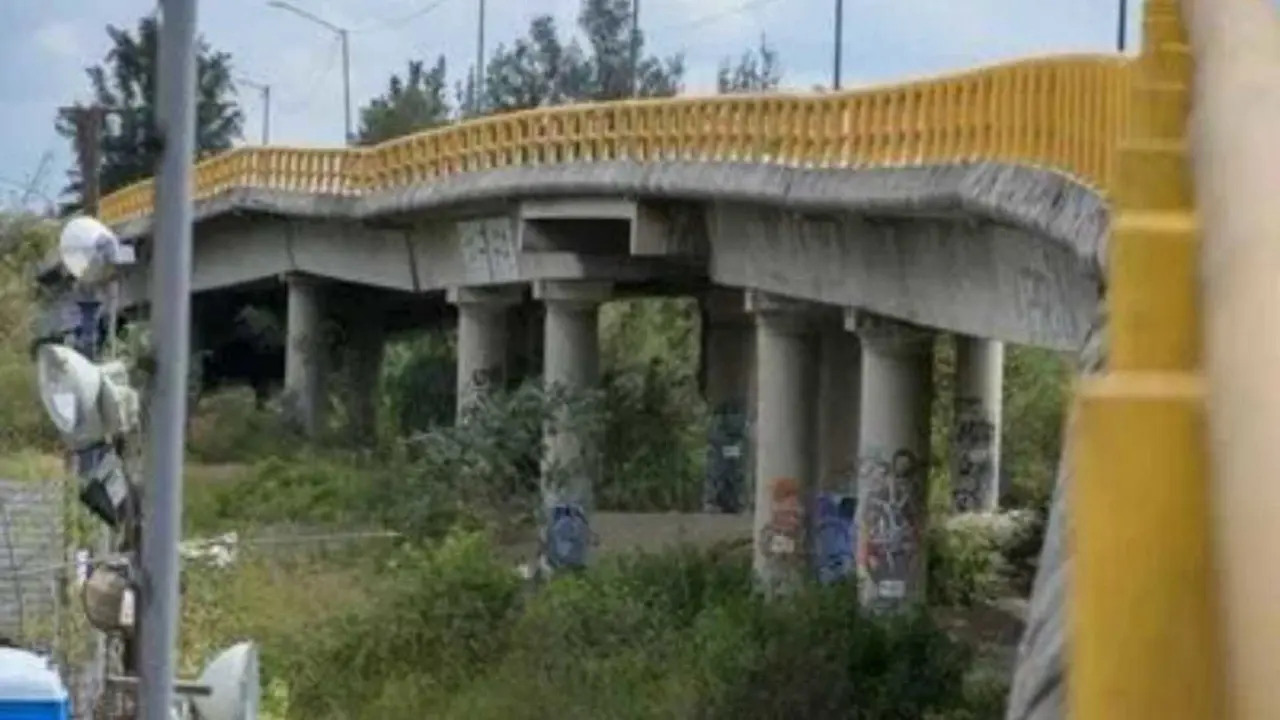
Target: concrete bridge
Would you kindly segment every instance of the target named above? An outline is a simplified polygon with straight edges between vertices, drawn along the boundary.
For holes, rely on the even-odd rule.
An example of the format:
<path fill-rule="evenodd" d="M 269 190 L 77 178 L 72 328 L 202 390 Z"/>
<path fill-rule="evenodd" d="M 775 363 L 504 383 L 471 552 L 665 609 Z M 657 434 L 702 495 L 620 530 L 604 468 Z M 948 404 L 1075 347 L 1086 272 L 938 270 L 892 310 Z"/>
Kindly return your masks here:
<path fill-rule="evenodd" d="M 913 595 L 920 589 L 921 457 L 928 441 L 929 338 L 940 331 L 962 336 L 960 397 L 972 419 L 954 432 L 979 439 L 964 450 L 986 470 L 997 465 L 998 388 L 1000 343 L 1024 343 L 1081 352 L 1083 373 L 1068 445 L 1076 480 L 1061 476 L 1009 710 L 1013 718 L 1061 718 L 1070 657 L 1072 711 L 1080 717 L 1223 718 L 1228 680 L 1241 717 L 1273 717 L 1280 706 L 1269 627 L 1280 577 L 1245 558 L 1274 543 L 1274 521 L 1253 496 L 1276 497 L 1248 478 L 1274 474 L 1278 446 L 1256 419 L 1280 416 L 1269 359 L 1280 336 L 1265 326 L 1243 327 L 1244 315 L 1275 299 L 1275 255 L 1264 247 L 1280 228 L 1274 202 L 1260 195 L 1280 108 L 1274 61 L 1280 49 L 1280 23 L 1263 0 L 1147 0 L 1141 53 L 1133 58 L 1074 56 L 1036 59 L 901 85 L 828 95 L 686 98 L 537 110 L 474 121 L 359 150 L 241 149 L 198 166 L 195 283 L 200 297 L 264 291 L 288 306 L 287 381 L 312 428 L 318 426 L 325 369 L 311 339 L 325 317 L 346 328 L 354 376 L 371 381 L 383 332 L 437 322 L 459 324 L 459 403 L 503 366 L 516 337 L 541 336 L 545 378 L 574 387 L 589 387 L 597 373 L 595 308 L 621 294 L 684 294 L 699 297 L 707 314 L 708 395 L 714 407 L 746 407 L 754 440 L 756 571 L 770 585 L 806 573 L 801 496 L 812 490 L 859 493 L 858 565 L 882 599 Z M 144 182 L 102 200 L 104 219 L 148 249 L 153 186 Z M 552 535 L 581 525 L 590 504 L 590 473 L 547 490 Z M 563 435 L 549 445 L 553 459 L 572 460 L 581 448 Z M 1219 262 L 1199 260 L 1203 235 Z M 1188 119 L 1194 101 L 1199 122 L 1191 145 Z M 984 508 L 994 470 L 977 487 Z M 146 278 L 138 277 L 131 298 L 141 303 Z"/>
<path fill-rule="evenodd" d="M 382 347 L 387 333 L 456 321 L 459 405 L 479 386 L 505 377 L 512 353 L 541 345 L 543 378 L 573 388 L 591 387 L 598 377 L 597 308 L 612 298 L 630 295 L 691 295 L 703 304 L 708 401 L 717 414 L 712 466 L 716 477 L 741 477 L 746 460 L 755 482 L 708 486 L 709 506 L 742 507 L 742 485 L 754 485 L 762 577 L 779 583 L 807 570 L 800 498 L 813 489 L 826 493 L 819 525 L 847 538 L 854 491 L 863 505 L 864 566 L 873 569 L 873 587 L 890 600 L 919 594 L 923 576 L 920 548 L 928 451 L 933 334 L 959 335 L 954 474 L 957 509 L 991 509 L 996 502 L 1002 366 L 1005 341 L 1076 351 L 1087 334 L 1101 294 L 1100 250 L 1108 222 L 1102 195 L 1111 179 L 1114 141 L 1128 116 L 1123 98 L 1131 63 L 1116 57 L 1071 56 L 1032 60 L 899 86 L 831 95 L 691 98 L 537 110 L 461 124 L 368 148 L 325 150 L 245 148 L 202 162 L 196 171 L 198 200 L 193 273 L 197 329 L 228 317 L 235 296 L 256 295 L 283 306 L 287 321 L 283 380 L 307 429 L 323 427 L 330 344 L 336 339 L 345 351 L 355 417 L 371 426 Z M 146 182 L 102 199 L 102 218 L 149 253 L 152 187 Z M 569 528 L 583 524 L 591 506 L 591 471 L 548 491 L 548 509 Z M 580 449 L 559 435 L 549 462 L 572 466 Z M 837 573 L 853 565 L 851 541 L 825 558 Z M 139 274 L 128 287 L 126 303 L 144 302 L 147 279 Z"/>

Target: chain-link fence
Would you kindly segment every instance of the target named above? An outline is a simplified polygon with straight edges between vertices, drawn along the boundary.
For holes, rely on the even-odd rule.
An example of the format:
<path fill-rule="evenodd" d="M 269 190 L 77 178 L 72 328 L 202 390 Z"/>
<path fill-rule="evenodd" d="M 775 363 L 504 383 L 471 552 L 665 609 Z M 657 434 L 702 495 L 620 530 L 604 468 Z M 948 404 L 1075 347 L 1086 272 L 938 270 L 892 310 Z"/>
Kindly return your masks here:
<path fill-rule="evenodd" d="M 60 670 L 71 694 L 74 718 L 91 718 L 98 677 L 92 666 L 94 638 L 84 619 L 74 592 L 74 566 L 76 501 L 73 488 L 64 480 L 23 481 L 0 479 L 0 637 L 15 645 L 51 658 Z"/>

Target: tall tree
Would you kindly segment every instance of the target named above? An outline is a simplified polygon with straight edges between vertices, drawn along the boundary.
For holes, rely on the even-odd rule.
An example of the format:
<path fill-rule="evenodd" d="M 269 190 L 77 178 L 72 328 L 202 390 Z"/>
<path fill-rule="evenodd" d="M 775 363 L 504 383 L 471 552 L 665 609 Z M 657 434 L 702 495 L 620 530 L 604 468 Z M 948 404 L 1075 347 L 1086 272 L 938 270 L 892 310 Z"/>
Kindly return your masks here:
<path fill-rule="evenodd" d="M 101 191 L 107 193 L 154 174 L 162 148 L 156 140 L 156 110 L 158 22 L 154 16 L 147 16 L 139 21 L 136 33 L 110 25 L 106 29 L 112 45 L 103 62 L 86 69 L 95 103 L 107 109 L 101 129 L 100 174 Z M 201 38 L 198 47 L 196 155 L 201 158 L 229 149 L 242 132 L 243 116 L 237 103 L 230 54 L 215 51 Z M 60 111 L 55 123 L 58 133 L 75 143 L 75 129 L 70 112 Z M 77 167 L 70 172 L 71 182 L 66 191 L 78 196 L 81 187 L 80 174 Z"/>
<path fill-rule="evenodd" d="M 680 55 L 663 58 L 643 55 L 643 34 L 632 35 L 631 0 L 582 0 L 577 24 L 586 40 L 585 48 L 573 39 L 563 40 L 552 18 L 543 15 L 532 20 L 527 36 L 508 46 L 500 46 L 489 62 L 484 91 L 485 111 L 500 112 L 574 102 L 616 100 L 632 95 L 631 57 L 633 39 L 639 49 L 635 80 L 637 94 L 648 97 L 673 95 L 680 90 L 685 65 Z"/>
<path fill-rule="evenodd" d="M 360 126 L 357 137 L 361 144 L 373 144 L 444 124 L 450 121 L 451 110 L 447 95 L 447 77 L 445 57 L 439 56 L 434 65 L 428 69 L 422 61 L 409 61 L 404 77 L 394 73 L 389 81 L 387 91 L 360 110 Z"/>
<path fill-rule="evenodd" d="M 718 92 L 723 93 L 766 92 L 776 90 L 780 83 L 782 74 L 777 51 L 767 43 L 766 38 L 762 35 L 757 47 L 744 52 L 735 64 L 727 58 L 721 62 L 717 75 Z"/>
<path fill-rule="evenodd" d="M 589 61 L 576 41 L 562 42 L 553 17 L 544 15 L 533 18 L 527 37 L 517 39 L 511 46 L 499 45 L 488 64 L 483 95 L 483 111 L 500 112 L 562 104 L 591 95 Z"/>

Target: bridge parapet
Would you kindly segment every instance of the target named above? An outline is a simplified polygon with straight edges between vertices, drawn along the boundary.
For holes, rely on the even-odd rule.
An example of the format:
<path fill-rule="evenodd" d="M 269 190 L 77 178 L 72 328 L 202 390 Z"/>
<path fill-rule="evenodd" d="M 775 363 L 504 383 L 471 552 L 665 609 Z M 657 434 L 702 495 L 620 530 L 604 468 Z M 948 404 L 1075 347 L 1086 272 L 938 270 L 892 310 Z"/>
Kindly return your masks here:
<path fill-rule="evenodd" d="M 881 168 L 997 161 L 1056 170 L 1106 194 L 1111 182 L 1116 143 L 1128 121 L 1130 60 L 1115 55 L 1075 55 L 1029 59 L 923 80 L 835 93 L 740 95 L 634 100 L 529 110 L 468 121 L 403 137 L 367 148 L 311 149 L 279 147 L 240 148 L 201 162 L 195 172 L 195 198 L 201 201 L 241 187 L 319 195 L 352 196 L 431 182 L 457 174 L 499 168 L 602 161 L 666 162 L 736 162 L 808 168 Z M 154 200 L 153 180 L 148 179 L 102 198 L 101 217 L 112 226 L 151 214 Z"/>

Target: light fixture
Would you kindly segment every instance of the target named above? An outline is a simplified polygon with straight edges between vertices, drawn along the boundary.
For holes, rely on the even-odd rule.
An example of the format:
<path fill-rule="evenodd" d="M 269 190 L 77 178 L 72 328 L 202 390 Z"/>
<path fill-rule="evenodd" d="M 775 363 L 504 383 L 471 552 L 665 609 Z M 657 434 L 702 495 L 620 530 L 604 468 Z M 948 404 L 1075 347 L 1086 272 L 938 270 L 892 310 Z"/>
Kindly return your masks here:
<path fill-rule="evenodd" d="M 100 564 L 93 567 L 81 589 L 85 614 L 91 626 L 105 633 L 131 633 L 135 623 L 136 603 L 133 586 L 127 575 L 127 567 Z"/>
<path fill-rule="evenodd" d="M 244 641 L 224 650 L 210 661 L 196 680 L 175 680 L 174 685 L 175 694 L 182 696 L 185 709 L 179 716 L 193 720 L 257 720 L 260 690 L 258 650 L 254 641 Z M 139 678 L 131 676 L 109 676 L 105 679 L 109 685 L 138 688 Z"/>
<path fill-rule="evenodd" d="M 79 215 L 65 224 L 60 235 L 58 250 L 61 263 L 67 272 L 81 282 L 91 284 L 109 279 L 118 266 L 131 265 L 136 262 L 136 254 L 132 246 L 121 241 L 115 233 L 97 219 Z"/>
<path fill-rule="evenodd" d="M 140 413 L 138 393 L 128 384 L 127 369 L 118 361 L 97 365 L 69 347 L 53 344 L 44 344 L 37 350 L 37 379 L 40 397 L 55 427 L 74 448 L 78 449 L 101 443 L 118 434 L 130 431 L 137 425 Z"/>
<path fill-rule="evenodd" d="M 230 647 L 211 660 L 197 679 L 197 684 L 207 689 L 208 694 L 191 696 L 190 702 L 198 720 L 256 720 L 260 690 L 258 651 L 256 644 L 247 640 Z"/>

